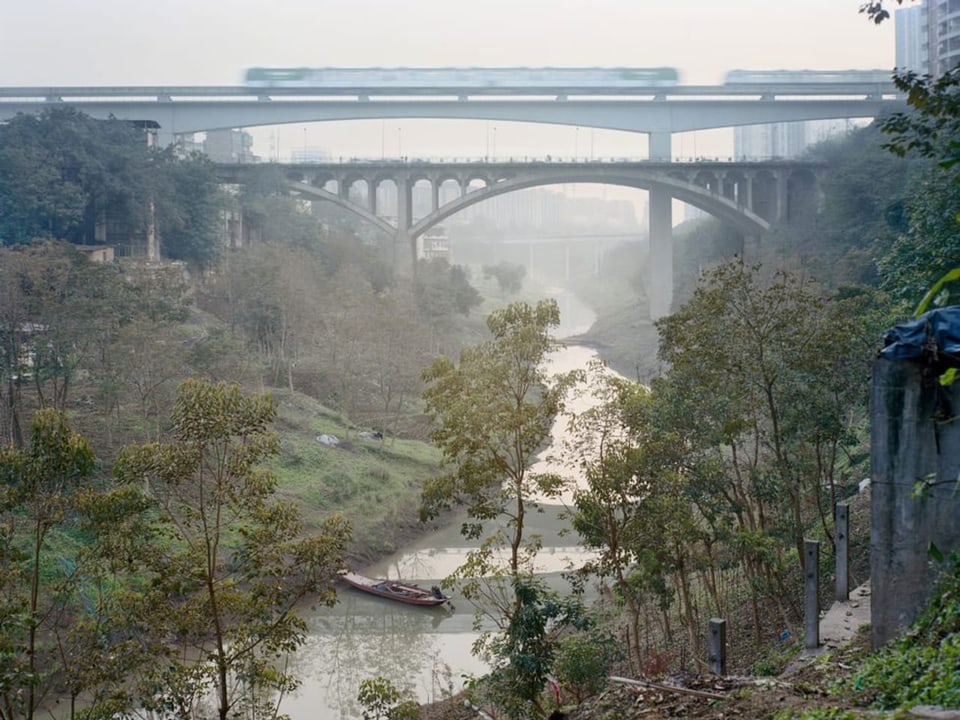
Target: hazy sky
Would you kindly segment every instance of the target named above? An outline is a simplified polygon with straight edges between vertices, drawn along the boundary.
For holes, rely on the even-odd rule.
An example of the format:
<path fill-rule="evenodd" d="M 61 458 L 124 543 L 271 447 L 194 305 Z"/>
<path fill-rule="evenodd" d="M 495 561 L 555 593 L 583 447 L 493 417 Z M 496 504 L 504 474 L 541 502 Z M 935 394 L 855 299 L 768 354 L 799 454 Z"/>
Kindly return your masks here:
<path fill-rule="evenodd" d="M 415 0 L 0 0 L 0 85 L 238 84 L 246 67 L 257 66 L 672 66 L 681 70 L 683 83 L 718 84 L 728 69 L 802 69 L 893 68 L 894 62 L 893 22 L 876 27 L 858 12 L 860 0 Z M 405 121 L 401 124 L 379 121 L 302 126 L 255 132 L 260 155 L 287 154 L 292 143 L 327 148 L 336 156 L 380 153 L 413 155 L 484 154 L 490 146 L 490 124 Z M 556 145 L 555 155 L 593 152 L 599 156 L 628 154 L 635 137 L 623 133 L 501 124 L 492 131 L 499 156 L 521 155 L 534 143 Z M 700 151 L 712 144 L 708 133 L 699 134 Z M 675 138 L 674 147 L 691 146 L 694 138 Z"/>

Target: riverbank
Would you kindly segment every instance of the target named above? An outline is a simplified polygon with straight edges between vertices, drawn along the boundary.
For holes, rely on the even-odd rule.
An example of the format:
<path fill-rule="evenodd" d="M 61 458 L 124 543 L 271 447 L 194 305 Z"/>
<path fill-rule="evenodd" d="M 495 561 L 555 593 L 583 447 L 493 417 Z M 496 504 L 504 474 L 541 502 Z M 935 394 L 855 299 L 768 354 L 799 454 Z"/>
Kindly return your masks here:
<path fill-rule="evenodd" d="M 621 280 L 614 280 L 600 284 L 593 282 L 580 282 L 572 291 L 595 312 L 595 319 L 588 329 L 566 341 L 594 349 L 608 366 L 626 378 L 647 383 L 662 371 L 657 357 L 658 335 L 656 327 L 649 317 L 646 303 L 637 298 L 635 291 Z"/>

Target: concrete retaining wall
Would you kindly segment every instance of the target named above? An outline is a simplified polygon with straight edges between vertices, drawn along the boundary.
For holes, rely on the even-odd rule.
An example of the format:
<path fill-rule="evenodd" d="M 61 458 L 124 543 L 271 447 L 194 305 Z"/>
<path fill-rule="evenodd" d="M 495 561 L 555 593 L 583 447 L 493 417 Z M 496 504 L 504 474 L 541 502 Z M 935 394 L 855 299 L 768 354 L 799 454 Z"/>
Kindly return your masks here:
<path fill-rule="evenodd" d="M 911 362 L 879 359 L 874 362 L 872 394 L 871 582 L 873 590 L 871 621 L 873 645 L 877 648 L 894 638 L 913 621 L 929 599 L 940 568 L 928 555 L 931 541 L 946 555 L 960 547 L 960 418 L 947 422 L 935 422 L 934 414 L 938 406 L 938 392 L 960 415 L 960 382 L 947 389 L 938 387 L 936 376 L 925 377 L 921 365 Z M 916 496 L 916 485 L 921 482 L 927 483 L 920 497 Z"/>

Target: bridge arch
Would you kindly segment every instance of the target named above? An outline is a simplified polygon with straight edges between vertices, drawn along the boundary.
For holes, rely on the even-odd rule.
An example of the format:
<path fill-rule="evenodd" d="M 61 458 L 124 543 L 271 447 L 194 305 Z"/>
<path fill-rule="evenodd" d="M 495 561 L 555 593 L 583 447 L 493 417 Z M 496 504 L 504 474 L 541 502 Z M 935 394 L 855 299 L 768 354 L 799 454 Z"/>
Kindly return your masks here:
<path fill-rule="evenodd" d="M 539 173 L 535 176 L 519 176 L 488 184 L 485 188 L 473 190 L 438 208 L 412 225 L 409 231 L 410 239 L 414 240 L 430 228 L 463 209 L 496 196 L 519 190 L 555 184 L 592 182 L 647 190 L 664 190 L 672 197 L 695 206 L 733 225 L 748 235 L 759 235 L 770 229 L 770 223 L 738 202 L 714 193 L 707 189 L 681 179 L 659 175 L 638 175 L 635 171 L 620 173 L 609 171 L 594 177 L 585 178 L 582 172 L 564 169 L 550 174 Z"/>
<path fill-rule="evenodd" d="M 313 199 L 320 199 L 328 201 L 356 215 L 380 229 L 389 236 L 393 236 L 397 229 L 390 223 L 374 214 L 369 210 L 339 195 L 304 182 L 295 180 L 288 180 L 287 185 L 290 190 Z"/>

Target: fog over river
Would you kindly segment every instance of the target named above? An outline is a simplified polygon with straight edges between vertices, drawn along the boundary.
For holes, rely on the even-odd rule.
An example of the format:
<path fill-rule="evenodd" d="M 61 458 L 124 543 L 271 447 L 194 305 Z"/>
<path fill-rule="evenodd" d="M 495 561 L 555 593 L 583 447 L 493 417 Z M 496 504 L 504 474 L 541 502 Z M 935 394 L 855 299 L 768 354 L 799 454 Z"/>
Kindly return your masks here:
<path fill-rule="evenodd" d="M 421 703 L 442 698 L 446 692 L 462 689 L 464 676 L 484 674 L 487 666 L 471 654 L 471 646 L 479 634 L 473 629 L 474 609 L 471 603 L 453 598 L 453 609 L 411 607 L 341 587 L 335 608 L 318 607 L 304 614 L 309 627 L 309 638 L 292 661 L 294 673 L 303 681 L 300 690 L 282 700 L 281 710 L 295 720 L 312 720 L 319 717 L 355 720 L 363 717 L 356 699 L 360 681 L 380 675 L 391 680 L 397 687 L 411 691 Z M 360 571 L 369 575 L 399 578 L 427 586 L 435 584 L 461 564 L 467 552 L 478 543 L 460 537 L 458 522 L 423 537 L 394 555 Z M 538 557 L 537 569 L 551 585 L 562 590 L 569 586 L 559 573 L 571 564 L 579 564 L 585 557 L 573 534 L 561 536 L 560 532 L 570 524 L 558 518 L 562 504 L 545 505 L 544 512 L 528 515 L 527 533 L 543 535 L 543 549 Z M 555 336 L 562 338 L 581 334 L 593 323 L 593 313 L 572 295 L 558 290 L 555 296 L 561 308 L 561 326 Z M 572 345 L 553 353 L 547 362 L 550 374 L 585 368 L 597 356 L 594 350 Z M 554 428 L 552 446 L 558 448 L 564 436 L 565 424 L 561 419 Z M 573 409 L 584 409 L 591 399 L 589 395 L 570 400 Z M 535 469 L 546 470 L 543 458 Z"/>

